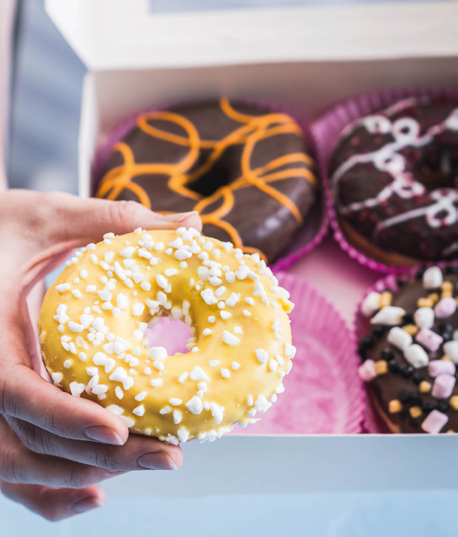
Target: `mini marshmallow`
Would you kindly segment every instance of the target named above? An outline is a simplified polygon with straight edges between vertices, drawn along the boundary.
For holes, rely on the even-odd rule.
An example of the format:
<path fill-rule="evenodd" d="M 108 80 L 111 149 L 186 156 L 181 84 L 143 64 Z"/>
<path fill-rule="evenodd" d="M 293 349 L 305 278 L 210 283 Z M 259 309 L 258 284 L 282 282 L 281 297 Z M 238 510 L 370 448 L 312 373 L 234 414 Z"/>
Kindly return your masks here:
<path fill-rule="evenodd" d="M 421 425 L 422 430 L 426 432 L 426 433 L 435 434 L 439 433 L 444 426 L 448 421 L 448 416 L 445 414 L 437 410 L 432 410 L 428 415 Z"/>
<path fill-rule="evenodd" d="M 436 377 L 432 390 L 432 396 L 438 398 L 444 399 L 450 397 L 452 394 L 456 381 L 455 377 L 451 375 L 445 374 L 441 374 Z"/>
<path fill-rule="evenodd" d="M 404 315 L 407 314 L 405 310 L 399 307 L 393 306 L 386 306 L 377 312 L 375 316 L 370 320 L 371 324 L 379 324 L 383 325 L 394 326 L 400 324 Z"/>
<path fill-rule="evenodd" d="M 414 314 L 414 320 L 416 324 L 419 328 L 432 328 L 434 324 L 435 314 L 433 309 L 428 307 L 421 307 L 416 310 Z"/>
<path fill-rule="evenodd" d="M 435 289 L 440 287 L 443 282 L 443 277 L 441 269 L 438 267 L 430 267 L 424 272 L 423 279 L 423 285 L 425 289 Z"/>
<path fill-rule="evenodd" d="M 416 341 L 433 352 L 437 351 L 440 347 L 443 341 L 442 337 L 428 328 L 422 328 L 416 335 Z"/>
<path fill-rule="evenodd" d="M 437 318 L 444 319 L 452 316 L 456 311 L 457 307 L 455 299 L 452 297 L 445 297 L 440 300 L 435 306 L 434 311 Z"/>
<path fill-rule="evenodd" d="M 387 337 L 387 341 L 398 348 L 402 350 L 408 346 L 412 344 L 412 336 L 405 331 L 399 327 L 393 327 L 389 332 Z"/>
<path fill-rule="evenodd" d="M 370 317 L 374 313 L 380 308 L 379 303 L 380 305 L 380 293 L 373 291 L 368 294 L 363 301 L 361 305 L 361 311 L 366 317 Z"/>
<path fill-rule="evenodd" d="M 444 374 L 451 375 L 455 375 L 456 371 L 456 366 L 452 361 L 448 360 L 434 360 L 429 363 L 428 367 L 428 371 L 431 377 L 436 377 Z"/>
<path fill-rule="evenodd" d="M 416 368 L 425 367 L 429 362 L 429 358 L 426 352 L 420 345 L 416 344 L 408 345 L 404 350 L 404 356 L 407 361 Z"/>
<path fill-rule="evenodd" d="M 359 367 L 358 372 L 360 377 L 364 382 L 368 382 L 374 379 L 377 375 L 375 364 L 375 363 L 372 359 L 368 359 Z"/>
<path fill-rule="evenodd" d="M 456 340 L 446 342 L 443 346 L 443 349 L 445 353 L 450 359 L 453 363 L 458 365 L 458 341 Z"/>

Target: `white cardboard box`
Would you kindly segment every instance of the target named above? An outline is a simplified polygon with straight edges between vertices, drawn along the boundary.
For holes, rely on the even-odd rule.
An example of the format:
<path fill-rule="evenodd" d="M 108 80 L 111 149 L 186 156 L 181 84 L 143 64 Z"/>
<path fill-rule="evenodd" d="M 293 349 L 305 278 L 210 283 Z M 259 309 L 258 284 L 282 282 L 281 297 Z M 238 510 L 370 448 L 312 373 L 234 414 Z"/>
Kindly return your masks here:
<path fill-rule="evenodd" d="M 376 4 L 352 6 L 252 9 L 151 15 L 148 0 L 46 0 L 48 13 L 89 69 L 84 85 L 79 152 L 81 195 L 88 196 L 91 191 L 91 167 L 96 148 L 119 122 L 142 109 L 176 101 L 218 96 L 262 98 L 286 104 L 313 120 L 335 102 L 357 93 L 391 87 L 443 85 L 458 85 L 458 4 L 451 2 L 406 4 Z M 155 473 L 153 489 L 148 473 L 128 475 L 109 484 L 111 492 L 123 496 L 130 483 L 135 483 L 135 494 L 189 497 L 213 494 L 294 493 L 321 491 L 420 489 L 458 489 L 458 435 L 354 435 L 344 436 L 277 435 L 273 436 L 230 436 L 211 444 L 200 445 L 194 442 L 184 446 L 186 464 L 179 473 Z M 343 263 L 353 263 L 328 240 L 320 249 L 292 270 L 329 295 L 327 281 L 315 277 L 332 256 L 339 256 Z M 340 282 L 345 289 L 345 302 L 340 298 L 341 311 L 349 322 L 352 310 L 364 289 L 378 277 L 366 269 L 354 266 L 362 275 L 351 284 Z M 336 273 L 332 285 L 340 284 Z"/>

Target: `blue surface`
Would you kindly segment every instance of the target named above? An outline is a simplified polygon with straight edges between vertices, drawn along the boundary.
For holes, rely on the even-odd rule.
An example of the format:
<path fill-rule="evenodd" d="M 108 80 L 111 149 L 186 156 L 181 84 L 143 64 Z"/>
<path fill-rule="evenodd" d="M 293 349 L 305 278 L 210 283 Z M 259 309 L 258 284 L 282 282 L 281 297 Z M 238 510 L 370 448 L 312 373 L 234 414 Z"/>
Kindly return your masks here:
<path fill-rule="evenodd" d="M 443 491 L 427 492 L 408 491 L 381 493 L 309 494 L 289 496 L 257 496 L 216 497 L 194 500 L 179 501 L 153 498 L 112 498 L 104 508 L 57 523 L 48 523 L 27 512 L 21 507 L 0 500 L 1 535 L 5 537 L 45 536 L 70 537 L 89 535 L 106 535 L 111 537 L 137 535 L 172 537 L 205 537 L 215 535 L 219 537 L 269 537 L 273 536 L 338 537 L 457 537 L 458 492 Z"/>

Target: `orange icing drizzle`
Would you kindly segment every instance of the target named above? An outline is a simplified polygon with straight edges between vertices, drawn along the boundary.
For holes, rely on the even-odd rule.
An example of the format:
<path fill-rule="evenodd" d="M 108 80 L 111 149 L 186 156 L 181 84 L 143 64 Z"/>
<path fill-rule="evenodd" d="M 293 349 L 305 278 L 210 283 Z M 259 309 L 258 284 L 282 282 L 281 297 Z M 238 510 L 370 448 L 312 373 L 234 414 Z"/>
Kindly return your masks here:
<path fill-rule="evenodd" d="M 302 131 L 289 115 L 281 113 L 270 113 L 259 116 L 252 116 L 235 111 L 225 97 L 220 100 L 220 108 L 226 116 L 242 125 L 220 140 L 201 140 L 198 131 L 191 121 L 180 115 L 172 112 L 163 111 L 144 114 L 137 119 L 137 127 L 151 137 L 185 147 L 189 152 L 177 163 L 154 163 L 140 164 L 136 163 L 131 148 L 124 142 L 117 143 L 114 148 L 123 157 L 123 164 L 110 170 L 101 180 L 96 196 L 113 200 L 117 199 L 123 189 L 127 189 L 134 193 L 143 205 L 151 209 L 151 205 L 149 197 L 143 188 L 131 180 L 137 176 L 148 174 L 161 174 L 169 176 L 168 186 L 171 191 L 196 201 L 194 209 L 200 213 L 203 224 L 214 225 L 226 231 L 235 246 L 243 249 L 245 253 L 261 252 L 257 249 L 245 246 L 237 230 L 223 218 L 230 213 L 234 205 L 234 191 L 245 188 L 254 187 L 277 200 L 281 204 L 289 209 L 299 224 L 303 223 L 303 217 L 293 201 L 268 183 L 294 177 L 302 178 L 316 186 L 316 178 L 310 168 L 314 165 L 313 159 L 304 153 L 292 153 L 281 156 L 256 169 L 252 169 L 250 161 L 257 142 L 276 135 L 292 133 L 302 137 Z M 241 159 L 242 175 L 230 184 L 219 188 L 211 196 L 205 197 L 187 187 L 210 170 L 229 146 L 244 144 Z M 171 134 L 150 124 L 155 120 L 167 121 L 180 126 L 186 135 Z M 192 173 L 188 173 L 197 160 L 201 149 L 212 150 L 204 163 Z M 202 214 L 203 210 L 220 199 L 221 204 L 210 213 Z M 279 170 L 284 165 L 302 163 L 309 167 L 297 167 Z"/>

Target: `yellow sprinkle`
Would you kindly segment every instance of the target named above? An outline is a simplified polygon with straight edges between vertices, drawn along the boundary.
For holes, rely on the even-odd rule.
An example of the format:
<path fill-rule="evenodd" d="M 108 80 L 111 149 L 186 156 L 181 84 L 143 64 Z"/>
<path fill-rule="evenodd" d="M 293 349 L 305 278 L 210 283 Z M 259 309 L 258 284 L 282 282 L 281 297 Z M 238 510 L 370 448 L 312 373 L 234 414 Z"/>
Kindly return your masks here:
<path fill-rule="evenodd" d="M 391 400 L 389 403 L 389 412 L 392 413 L 399 413 L 402 409 L 402 405 L 400 401 L 398 400 Z"/>
<path fill-rule="evenodd" d="M 402 327 L 402 329 L 412 336 L 413 336 L 418 332 L 418 328 L 417 326 L 413 324 L 409 324 Z"/>
<path fill-rule="evenodd" d="M 375 368 L 378 375 L 382 375 L 387 373 L 388 372 L 388 368 L 387 361 L 383 360 L 381 360 L 375 363 Z"/>
<path fill-rule="evenodd" d="M 411 416 L 415 419 L 421 416 L 422 415 L 422 411 L 420 407 L 416 406 L 412 407 L 411 407 L 409 411 Z"/>
<path fill-rule="evenodd" d="M 385 306 L 390 306 L 392 302 L 392 293 L 388 291 L 383 291 L 380 296 L 379 303 L 380 308 L 387 307 Z"/>
<path fill-rule="evenodd" d="M 417 302 L 417 307 L 425 307 L 432 308 L 434 304 L 433 303 L 431 299 L 427 298 L 419 298 Z"/>
<path fill-rule="evenodd" d="M 426 381 L 422 381 L 419 386 L 420 392 L 425 393 L 429 393 L 431 389 L 431 383 Z"/>
<path fill-rule="evenodd" d="M 457 395 L 450 397 L 450 405 L 454 410 L 458 411 L 458 397 Z"/>
<path fill-rule="evenodd" d="M 435 304 L 438 302 L 439 298 L 438 294 L 437 293 L 433 293 L 429 295 L 428 298 L 429 299 Z"/>

